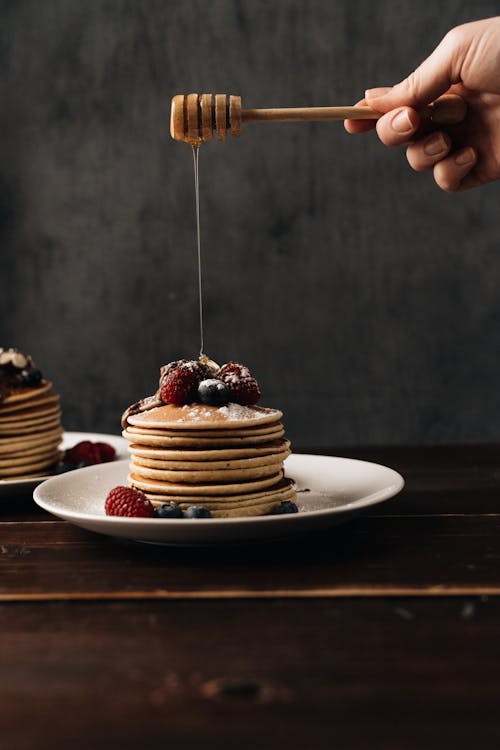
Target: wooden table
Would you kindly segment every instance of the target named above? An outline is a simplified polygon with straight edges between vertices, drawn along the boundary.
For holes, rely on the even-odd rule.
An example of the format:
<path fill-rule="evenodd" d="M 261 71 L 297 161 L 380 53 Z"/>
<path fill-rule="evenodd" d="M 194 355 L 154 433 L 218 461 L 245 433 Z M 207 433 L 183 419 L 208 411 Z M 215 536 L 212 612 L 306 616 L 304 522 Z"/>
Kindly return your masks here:
<path fill-rule="evenodd" d="M 112 540 L 66 524 L 37 509 L 29 498 L 0 502 L 0 746 L 3 750 L 127 748 L 230 748 L 345 749 L 498 748 L 500 744 L 499 666 L 500 646 L 500 446 L 479 446 L 335 450 L 331 453 L 378 461 L 399 470 L 408 481 L 404 493 L 340 527 L 284 543 L 210 552 L 181 551 Z"/>

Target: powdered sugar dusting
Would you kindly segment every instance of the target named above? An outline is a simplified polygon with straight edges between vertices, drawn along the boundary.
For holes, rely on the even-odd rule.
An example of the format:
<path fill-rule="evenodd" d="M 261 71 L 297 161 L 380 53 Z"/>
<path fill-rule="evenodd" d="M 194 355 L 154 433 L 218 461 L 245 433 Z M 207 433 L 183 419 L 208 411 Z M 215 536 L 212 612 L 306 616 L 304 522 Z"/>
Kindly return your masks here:
<path fill-rule="evenodd" d="M 224 373 L 223 380 L 226 384 L 232 384 L 236 385 L 240 383 L 246 383 L 253 382 L 254 379 L 249 370 L 246 366 L 242 365 L 238 365 L 238 371 L 228 371 Z"/>
<path fill-rule="evenodd" d="M 268 413 L 258 411 L 254 408 L 230 402 L 227 405 L 219 407 L 218 411 L 229 421 L 238 421 L 248 419 L 264 418 L 268 416 Z"/>
<path fill-rule="evenodd" d="M 183 362 L 181 366 L 182 369 L 187 370 L 193 373 L 198 374 L 200 370 L 200 365 L 198 361 L 196 361 L 192 360 L 192 361 Z"/>
<path fill-rule="evenodd" d="M 194 402 L 181 406 L 166 404 L 152 409 L 142 414 L 137 414 L 128 418 L 128 422 L 132 425 L 162 429 L 174 429 L 178 427 L 184 429 L 215 429 L 227 427 L 234 428 L 244 427 L 260 423 L 265 424 L 278 421 L 282 416 L 282 412 L 276 409 L 249 405 L 241 405 L 231 401 L 226 405 L 218 407 Z"/>
<path fill-rule="evenodd" d="M 187 412 L 186 413 L 185 419 L 181 419 L 180 421 L 203 421 L 209 419 L 213 416 L 213 411 L 205 406 L 197 404 L 187 404 L 182 406 L 182 410 Z"/>
<path fill-rule="evenodd" d="M 231 402 L 226 405 L 216 408 L 195 403 L 187 404 L 180 407 L 181 411 L 185 412 L 185 416 L 181 417 L 178 421 L 183 422 L 203 422 L 215 418 L 223 418 L 224 421 L 230 422 L 253 421 L 260 419 L 268 419 L 270 414 L 275 410 L 267 409 L 260 407 L 240 405 L 236 403 Z"/>

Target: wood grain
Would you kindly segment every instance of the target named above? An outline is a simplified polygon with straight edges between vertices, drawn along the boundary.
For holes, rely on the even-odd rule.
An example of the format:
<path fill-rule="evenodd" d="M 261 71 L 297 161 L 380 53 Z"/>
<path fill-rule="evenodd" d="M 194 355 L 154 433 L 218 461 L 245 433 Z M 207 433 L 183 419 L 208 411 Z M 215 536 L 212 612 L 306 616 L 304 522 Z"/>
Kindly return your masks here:
<path fill-rule="evenodd" d="M 291 122 L 322 121 L 352 119 L 377 119 L 381 116 L 380 112 L 375 111 L 367 106 L 325 106 L 321 107 L 300 107 L 253 109 L 242 109 L 241 114 L 242 122 Z M 466 114 L 467 106 L 461 97 L 454 95 L 445 95 L 436 100 L 431 104 L 419 110 L 420 116 L 424 118 L 431 117 L 434 121 L 439 123 L 454 124 L 462 122 Z"/>
<path fill-rule="evenodd" d="M 113 540 L 73 527 L 13 498 L 0 525 L 0 737 L 7 750 L 42 750 L 70 746 L 75 750 L 115 746 L 129 750 L 166 744 L 184 748 L 254 747 L 323 750 L 339 747 L 354 750 L 419 750 L 423 747 L 464 749 L 498 747 L 500 681 L 495 666 L 499 658 L 500 588 L 498 538 L 500 532 L 498 446 L 445 446 L 438 448 L 365 448 L 353 454 L 395 466 L 408 474 L 407 490 L 398 498 L 338 528 L 281 543 L 212 550 L 176 550 Z M 353 456 L 349 448 L 331 452 Z"/>
<path fill-rule="evenodd" d="M 175 550 L 120 541 L 87 532 L 54 519 L 25 500 L 1 506 L 4 511 L 0 540 L 0 601 L 115 599 L 167 599 L 298 598 L 368 596 L 440 596 L 444 594 L 500 594 L 498 539 L 500 524 L 498 446 L 389 447 L 330 450 L 334 453 L 355 456 L 395 466 L 406 476 L 407 486 L 401 495 L 343 526 L 286 542 L 210 550 Z"/>
<path fill-rule="evenodd" d="M 498 709 L 499 674 L 493 667 L 500 657 L 498 630 L 500 603 L 498 599 L 360 600 L 289 602 L 166 602 L 22 605 L 0 607 L 2 626 L 0 688 L 2 745 L 10 750 L 72 746 L 73 750 L 86 750 L 90 747 L 148 748 L 158 746 L 193 748 L 239 747 L 245 749 L 286 747 L 291 750 L 344 748 L 366 750 L 366 746 L 388 750 L 419 750 L 423 747 L 462 749 L 496 747 L 500 739 Z"/>
<path fill-rule="evenodd" d="M 282 543 L 210 550 L 177 550 L 112 540 L 62 523 L 2 523 L 3 539 L 0 558 L 0 600 L 17 601 L 25 599 L 147 598 L 202 598 L 348 596 L 461 593 L 500 593 L 498 538 L 500 534 L 500 516 L 408 516 L 363 517 L 329 531 Z"/>

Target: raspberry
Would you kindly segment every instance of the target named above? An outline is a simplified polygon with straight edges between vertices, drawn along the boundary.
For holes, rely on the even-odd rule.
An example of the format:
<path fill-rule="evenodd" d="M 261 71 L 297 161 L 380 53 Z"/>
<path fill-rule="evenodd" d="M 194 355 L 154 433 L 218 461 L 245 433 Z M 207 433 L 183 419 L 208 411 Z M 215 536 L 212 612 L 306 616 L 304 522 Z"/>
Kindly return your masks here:
<path fill-rule="evenodd" d="M 130 487 L 122 486 L 117 486 L 110 491 L 105 502 L 105 509 L 106 515 L 131 517 L 142 518 L 153 518 L 155 515 L 153 506 L 142 491 Z"/>
<path fill-rule="evenodd" d="M 189 370 L 198 374 L 200 381 L 203 377 L 207 377 L 208 368 L 199 360 L 188 360 L 183 359 L 174 361 L 162 366 L 160 370 L 160 380 L 159 387 L 161 387 L 167 377 L 176 369 Z"/>
<path fill-rule="evenodd" d="M 108 444 L 104 443 L 94 443 L 90 441 L 81 441 L 71 448 L 66 450 L 64 458 L 64 463 L 74 468 L 83 465 L 93 465 L 108 462 L 114 460 L 116 453 L 114 448 Z"/>
<path fill-rule="evenodd" d="M 66 450 L 64 458 L 65 463 L 69 464 L 75 467 L 79 466 L 81 464 L 91 465 L 101 463 L 100 450 L 90 441 L 81 441 L 71 448 Z"/>
<path fill-rule="evenodd" d="M 217 378 L 225 383 L 229 391 L 230 399 L 234 402 L 243 405 L 253 405 L 260 399 L 261 392 L 257 382 L 253 377 L 247 367 L 236 362 L 230 361 L 221 367 L 217 374 Z"/>
<path fill-rule="evenodd" d="M 95 445 L 99 452 L 101 460 L 104 463 L 109 462 L 114 460 L 116 456 L 116 452 L 113 446 L 106 443 L 98 442 Z"/>
<path fill-rule="evenodd" d="M 196 400 L 198 385 L 202 376 L 202 368 L 190 365 L 197 365 L 197 362 L 191 363 L 188 362 L 169 372 L 162 380 L 160 388 L 160 396 L 163 402 L 167 404 L 183 405 Z"/>

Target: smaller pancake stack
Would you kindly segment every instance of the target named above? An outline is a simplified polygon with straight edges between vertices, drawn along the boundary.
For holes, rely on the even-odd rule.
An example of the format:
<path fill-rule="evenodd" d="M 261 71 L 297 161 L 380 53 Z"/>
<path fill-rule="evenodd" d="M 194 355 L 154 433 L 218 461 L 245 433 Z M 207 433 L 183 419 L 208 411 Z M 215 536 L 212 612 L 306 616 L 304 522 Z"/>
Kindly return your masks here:
<path fill-rule="evenodd" d="M 42 475 L 59 460 L 60 454 L 58 447 L 62 438 L 61 413 L 59 402 L 59 396 L 52 391 L 52 383 L 44 379 L 40 370 L 36 369 L 31 358 L 15 349 L 0 349 L 0 480 L 25 478 Z"/>
<path fill-rule="evenodd" d="M 128 484 L 143 491 L 155 507 L 167 503 L 175 503 L 184 511 L 192 505 L 203 506 L 216 518 L 264 515 L 272 512 L 282 501 L 294 501 L 295 495 L 293 481 L 284 477 L 283 462 L 290 453 L 290 443 L 284 436 L 284 428 L 280 420 L 283 416 L 280 410 L 230 402 L 220 405 L 191 402 L 184 404 L 161 404 L 158 398 L 149 398 L 140 403 L 147 405 L 145 411 L 125 412 L 123 436 L 131 442 L 129 449 L 132 457 Z"/>

